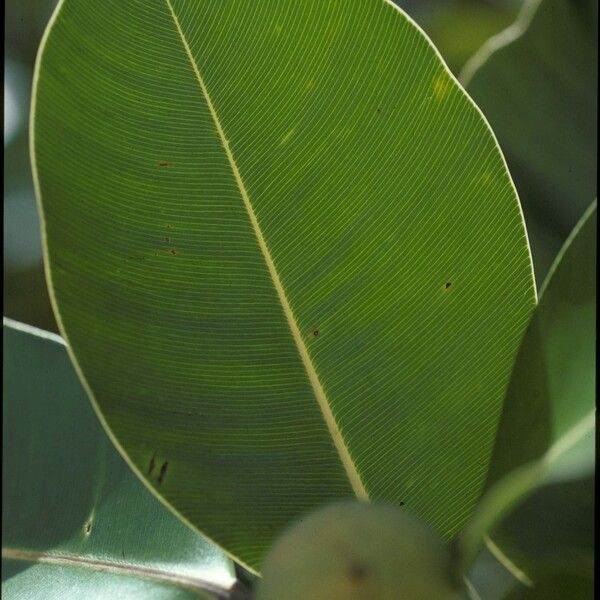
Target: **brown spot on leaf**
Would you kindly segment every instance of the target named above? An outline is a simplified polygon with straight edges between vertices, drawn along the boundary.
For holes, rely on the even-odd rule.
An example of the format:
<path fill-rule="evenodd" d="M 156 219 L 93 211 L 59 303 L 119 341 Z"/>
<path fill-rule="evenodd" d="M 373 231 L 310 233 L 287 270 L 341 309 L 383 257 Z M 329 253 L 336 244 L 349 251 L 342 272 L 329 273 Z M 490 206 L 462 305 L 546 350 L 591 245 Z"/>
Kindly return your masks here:
<path fill-rule="evenodd" d="M 170 166 L 170 163 L 167 161 L 159 161 L 158 164 L 159 167 L 166 167 Z"/>
<path fill-rule="evenodd" d="M 170 252 L 173 256 L 176 256 L 177 255 L 177 251 L 173 248 L 172 249 L 171 247 Z"/>
<path fill-rule="evenodd" d="M 157 480 L 159 485 L 162 484 L 163 481 L 166 475 L 168 467 L 168 463 L 166 460 L 161 467 L 159 475 Z"/>
<path fill-rule="evenodd" d="M 356 585 L 359 584 L 367 577 L 368 571 L 365 565 L 360 563 L 351 563 L 348 569 L 348 577 L 352 583 Z"/>
<path fill-rule="evenodd" d="M 152 474 L 153 471 L 155 467 L 155 465 L 156 451 L 152 456 L 149 463 L 148 470 L 148 474 Z"/>

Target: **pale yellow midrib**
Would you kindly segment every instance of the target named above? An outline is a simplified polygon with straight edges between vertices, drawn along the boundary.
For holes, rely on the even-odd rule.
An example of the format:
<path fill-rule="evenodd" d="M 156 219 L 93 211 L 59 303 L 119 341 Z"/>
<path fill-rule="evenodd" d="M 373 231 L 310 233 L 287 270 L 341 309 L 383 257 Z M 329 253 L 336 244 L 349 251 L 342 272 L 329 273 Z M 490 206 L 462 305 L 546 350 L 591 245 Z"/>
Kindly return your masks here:
<path fill-rule="evenodd" d="M 229 589 L 208 581 L 189 576 L 172 573 L 160 569 L 112 561 L 97 559 L 92 557 L 25 550 L 7 547 L 2 547 L 2 559 L 47 564 L 66 567 L 78 567 L 113 574 L 140 578 L 153 581 L 158 583 L 174 585 L 188 589 L 209 592 L 223 598 L 229 597 Z"/>
<path fill-rule="evenodd" d="M 329 431 L 356 496 L 363 500 L 368 500 L 368 494 L 352 458 L 333 414 L 328 400 L 301 334 L 289 302 L 255 214 L 248 194 L 227 139 L 205 84 L 170 0 L 165 0 L 168 6 L 182 43 L 206 102 L 225 151 L 258 242 L 289 326 L 318 403 Z"/>

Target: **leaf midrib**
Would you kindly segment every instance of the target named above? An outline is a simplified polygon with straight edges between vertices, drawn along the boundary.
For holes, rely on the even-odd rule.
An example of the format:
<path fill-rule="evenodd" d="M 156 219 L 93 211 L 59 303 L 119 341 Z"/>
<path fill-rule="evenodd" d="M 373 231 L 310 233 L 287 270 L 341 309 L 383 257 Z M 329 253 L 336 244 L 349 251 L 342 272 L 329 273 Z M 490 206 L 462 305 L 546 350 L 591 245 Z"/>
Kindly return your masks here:
<path fill-rule="evenodd" d="M 178 34 L 210 113 L 222 144 L 254 232 L 295 343 L 320 409 L 348 478 L 357 497 L 363 500 L 370 499 L 332 411 L 330 404 L 302 336 L 297 322 L 262 231 L 234 156 L 205 83 L 174 9 L 170 0 L 165 0 Z"/>
<path fill-rule="evenodd" d="M 57 566 L 86 568 L 91 570 L 120 575 L 140 578 L 163 584 L 175 585 L 196 592 L 207 592 L 219 598 L 229 598 L 230 589 L 199 578 L 174 573 L 161 569 L 147 567 L 135 564 L 105 560 L 78 555 L 35 551 L 6 547 L 2 547 L 2 559 L 47 564 Z"/>

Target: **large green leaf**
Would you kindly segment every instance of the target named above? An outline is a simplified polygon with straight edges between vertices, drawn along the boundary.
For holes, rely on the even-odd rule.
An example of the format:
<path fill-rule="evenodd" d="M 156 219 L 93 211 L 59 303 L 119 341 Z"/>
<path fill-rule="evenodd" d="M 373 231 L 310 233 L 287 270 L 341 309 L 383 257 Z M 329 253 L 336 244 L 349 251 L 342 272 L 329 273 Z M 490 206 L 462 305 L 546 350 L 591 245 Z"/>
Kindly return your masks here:
<path fill-rule="evenodd" d="M 322 502 L 351 495 L 405 504 L 449 537 L 465 522 L 482 488 L 505 385 L 519 340 L 535 300 L 529 253 L 520 207 L 491 130 L 420 30 L 390 2 L 368 0 L 323 2 L 284 0 L 274 3 L 250 0 L 66 2 L 60 4 L 39 55 L 33 109 L 34 168 L 43 215 L 49 279 L 58 317 L 88 391 L 114 438 L 141 476 L 185 519 L 256 570 L 272 538 L 293 518 Z"/>
<path fill-rule="evenodd" d="M 593 549 L 595 443 L 595 349 L 596 299 L 596 202 L 594 202 L 562 250 L 542 291 L 540 302 L 529 325 L 517 357 L 499 428 L 486 486 L 488 490 L 461 541 L 463 550 L 472 556 L 482 536 L 488 532 L 487 546 L 506 563 L 515 567 L 525 582 L 535 581 L 564 572 L 579 586 L 587 578 L 591 585 Z"/>
<path fill-rule="evenodd" d="M 529 232 L 538 282 L 542 282 L 547 271 L 564 241 L 596 194 L 597 50 L 597 0 L 527 0 L 520 18 L 513 26 L 489 41 L 464 69 L 461 79 L 490 122 L 504 151 L 521 199 Z"/>
<path fill-rule="evenodd" d="M 3 329 L 4 342 L 2 525 L 2 590 L 4 598 L 79 599 L 149 598 L 162 600 L 223 596 L 234 583 L 233 564 L 217 549 L 177 520 L 138 480 L 114 448 L 96 418 L 70 362 L 62 340 L 56 336 L 6 319 Z"/>

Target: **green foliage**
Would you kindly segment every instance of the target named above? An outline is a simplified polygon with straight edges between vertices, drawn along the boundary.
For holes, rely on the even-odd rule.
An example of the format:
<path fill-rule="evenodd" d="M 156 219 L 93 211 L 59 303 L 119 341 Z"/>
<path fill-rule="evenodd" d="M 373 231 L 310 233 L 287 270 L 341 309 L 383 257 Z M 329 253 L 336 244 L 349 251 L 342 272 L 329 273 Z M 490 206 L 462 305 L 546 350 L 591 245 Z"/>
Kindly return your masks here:
<path fill-rule="evenodd" d="M 61 0 L 41 44 L 35 70 L 30 139 L 50 297 L 64 339 L 9 320 L 4 325 L 3 595 L 18 598 L 248 598 L 256 581 L 259 600 L 379 599 L 582 600 L 592 597 L 595 404 L 596 203 L 594 198 L 597 4 L 589 0 L 528 0 L 517 23 L 487 43 L 461 75 L 485 116 L 465 93 L 425 34 L 391 1 L 223 0 Z M 11 152 L 4 200 L 10 225 L 5 249 L 6 310 L 51 325 L 40 290 L 39 245 L 32 245 L 29 174 L 25 170 L 26 127 L 4 135 Z M 422 0 L 397 0 L 438 42 L 445 60 L 455 70 L 475 38 L 510 13 L 509 0 L 502 0 L 451 22 L 469 0 L 435 0 L 448 13 L 437 24 Z M 16 51 L 7 71 L 19 74 L 36 38 L 34 20 L 27 40 L 11 29 L 7 47 Z M 558 252 L 536 302 L 528 235 L 539 281 Z M 51 6 L 50 0 L 27 0 L 18 10 Z M 524 216 L 500 148 L 520 190 Z M 459 28 L 463 43 L 445 44 Z M 21 301 L 25 290 L 37 298 L 27 306 Z M 240 562 L 235 565 L 209 538 Z"/>
<path fill-rule="evenodd" d="M 516 194 L 489 127 L 420 30 L 388 2 L 234 2 L 225 14 L 221 2 L 65 2 L 61 4 L 39 56 L 33 112 L 34 161 L 46 237 L 47 265 L 58 317 L 90 394 L 114 436 L 138 472 L 183 517 L 255 570 L 275 535 L 294 517 L 323 502 L 353 495 L 405 504 L 448 537 L 456 532 L 469 516 L 481 490 L 505 387 L 521 333 L 535 302 L 531 266 Z M 154 456 L 169 467 L 163 477 L 149 467 Z"/>
<path fill-rule="evenodd" d="M 138 597 L 163 600 L 213 597 L 213 592 L 223 593 L 231 588 L 234 580 L 232 563 L 218 550 L 179 521 L 142 485 L 113 447 L 87 400 L 60 337 L 6 320 L 3 329 L 3 394 L 2 591 L 5 598 L 43 598 L 47 600 L 93 598 L 97 600 Z"/>
<path fill-rule="evenodd" d="M 520 18 L 512 27 L 488 42 L 466 67 L 461 77 L 470 94 L 482 109 L 497 135 L 518 189 L 525 216 L 532 249 L 538 283 L 542 282 L 562 244 L 596 194 L 597 64 L 598 0 L 527 0 Z"/>
<path fill-rule="evenodd" d="M 487 545 L 519 567 L 522 581 L 535 583 L 557 573 L 574 578 L 580 587 L 583 579 L 591 577 L 593 566 L 593 529 L 595 450 L 595 356 L 596 292 L 595 288 L 597 212 L 595 201 L 568 240 L 551 271 L 542 291 L 540 302 L 527 329 L 514 366 L 486 484 L 487 491 L 473 520 L 465 530 L 461 543 L 467 554 L 473 553 L 481 536 L 489 534 Z"/>

